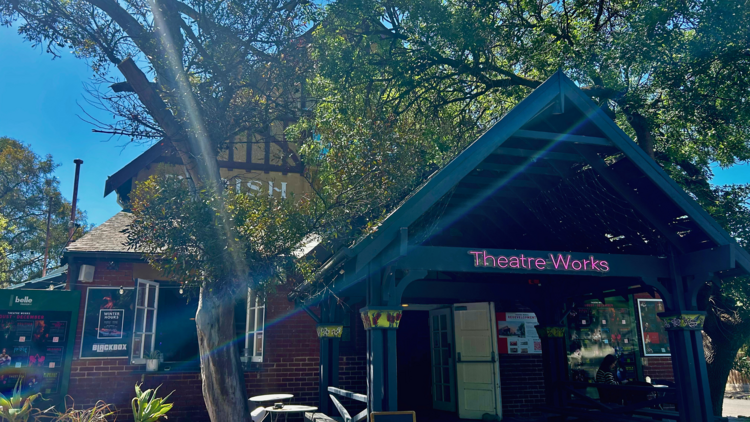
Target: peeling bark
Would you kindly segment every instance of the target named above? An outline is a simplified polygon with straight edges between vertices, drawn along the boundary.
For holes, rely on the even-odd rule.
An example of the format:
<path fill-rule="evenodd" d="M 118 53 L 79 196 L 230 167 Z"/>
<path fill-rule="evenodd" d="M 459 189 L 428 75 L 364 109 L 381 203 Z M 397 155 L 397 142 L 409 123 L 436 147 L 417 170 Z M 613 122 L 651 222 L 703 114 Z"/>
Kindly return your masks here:
<path fill-rule="evenodd" d="M 203 397 L 211 420 L 215 422 L 246 422 L 250 420 L 246 388 L 237 343 L 234 339 L 234 299 L 227 288 L 201 288 L 196 320 L 200 356 Z"/>

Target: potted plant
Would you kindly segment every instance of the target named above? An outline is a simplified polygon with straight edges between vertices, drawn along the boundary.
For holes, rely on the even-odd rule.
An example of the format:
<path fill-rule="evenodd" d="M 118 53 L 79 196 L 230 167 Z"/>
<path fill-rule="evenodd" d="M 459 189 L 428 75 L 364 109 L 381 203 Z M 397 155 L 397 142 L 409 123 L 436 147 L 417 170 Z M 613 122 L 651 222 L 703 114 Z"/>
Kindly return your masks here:
<path fill-rule="evenodd" d="M 145 354 L 146 366 L 146 370 L 151 372 L 158 371 L 159 366 L 162 356 L 161 352 L 157 350 Z"/>

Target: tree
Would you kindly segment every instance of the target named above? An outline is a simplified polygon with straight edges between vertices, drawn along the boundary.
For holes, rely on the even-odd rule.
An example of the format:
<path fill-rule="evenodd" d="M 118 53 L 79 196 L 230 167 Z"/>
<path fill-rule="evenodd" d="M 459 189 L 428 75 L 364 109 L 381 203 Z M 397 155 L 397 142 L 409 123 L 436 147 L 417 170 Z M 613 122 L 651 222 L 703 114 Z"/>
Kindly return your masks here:
<path fill-rule="evenodd" d="M 87 60 L 98 77 L 111 83 L 111 93 L 102 87 L 93 91 L 92 103 L 110 111 L 118 119 L 112 124 L 97 122 L 98 130 L 135 139 L 165 138 L 177 153 L 187 174 L 187 184 L 194 206 L 183 209 L 199 213 L 189 218 L 206 218 L 198 204 L 207 201 L 217 212 L 210 214 L 210 227 L 216 231 L 213 239 L 199 238 L 193 244 L 204 245 L 203 250 L 223 251 L 223 266 L 209 266 L 202 260 L 192 262 L 202 277 L 180 281 L 197 283 L 200 297 L 196 320 L 201 357 L 203 393 L 211 420 L 225 422 L 250 420 L 237 346 L 234 340 L 231 313 L 234 292 L 249 282 L 251 265 L 240 254 L 244 247 L 240 240 L 227 234 L 236 232 L 230 204 L 220 178 L 217 153 L 238 136 L 267 133 L 273 121 L 296 119 L 304 94 L 300 85 L 309 65 L 304 46 L 316 8 L 303 0 L 252 0 L 237 2 L 217 2 L 205 0 L 0 0 L 0 15 L 6 25 L 17 23 L 21 35 L 36 45 L 44 45 L 49 53 L 56 55 L 64 48 Z M 108 80 L 108 72 L 115 65 L 125 80 Z M 148 81 L 144 68 L 155 81 Z"/>
<path fill-rule="evenodd" d="M 62 197 L 58 187 L 59 183 L 52 173 L 57 166 L 49 155 L 43 158 L 32 152 L 28 146 L 11 138 L 0 137 L 0 283 L 16 283 L 40 276 L 43 268 L 47 236 L 46 231 L 48 210 L 51 210 L 48 269 L 60 265 L 61 250 L 66 246 L 69 239 L 68 223 L 70 218 L 71 204 Z M 76 222 L 78 227 L 75 231 L 72 241 L 81 236 L 89 229 L 85 212 L 77 209 Z"/>
<path fill-rule="evenodd" d="M 391 128 L 408 127 L 407 122 L 417 122 L 418 127 L 437 128 L 436 119 L 452 127 L 451 143 L 435 149 L 444 159 L 481 133 L 557 69 L 562 69 L 654 159 L 745 247 L 749 235 L 748 185 L 712 186 L 711 164 L 725 167 L 750 161 L 750 145 L 746 141 L 750 128 L 750 49 L 749 8 L 744 0 L 631 2 L 623 0 L 459 1 L 419 0 L 339 0 L 331 3 L 313 41 L 319 72 L 312 90 L 320 104 L 306 125 L 323 133 L 324 143 L 345 149 L 352 130 L 336 131 L 344 123 L 362 133 L 373 132 L 385 121 Z M 705 331 L 714 408 L 721 415 L 726 376 L 739 347 L 750 338 L 746 280 L 729 280 L 707 292 L 705 304 L 711 304 Z M 368 120 L 360 116 L 379 116 Z M 418 159 L 413 165 L 423 167 Z"/>

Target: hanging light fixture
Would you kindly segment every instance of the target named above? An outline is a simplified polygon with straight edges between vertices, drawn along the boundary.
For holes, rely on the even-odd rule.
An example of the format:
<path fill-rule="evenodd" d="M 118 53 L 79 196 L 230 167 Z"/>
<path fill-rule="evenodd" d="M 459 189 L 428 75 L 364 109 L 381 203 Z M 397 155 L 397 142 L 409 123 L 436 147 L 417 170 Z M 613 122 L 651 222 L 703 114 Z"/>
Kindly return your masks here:
<path fill-rule="evenodd" d="M 184 291 L 182 285 L 181 285 L 179 289 L 179 293 L 180 295 L 184 294 Z"/>
<path fill-rule="evenodd" d="M 120 295 L 124 294 L 124 289 L 121 285 L 119 289 L 119 293 Z"/>

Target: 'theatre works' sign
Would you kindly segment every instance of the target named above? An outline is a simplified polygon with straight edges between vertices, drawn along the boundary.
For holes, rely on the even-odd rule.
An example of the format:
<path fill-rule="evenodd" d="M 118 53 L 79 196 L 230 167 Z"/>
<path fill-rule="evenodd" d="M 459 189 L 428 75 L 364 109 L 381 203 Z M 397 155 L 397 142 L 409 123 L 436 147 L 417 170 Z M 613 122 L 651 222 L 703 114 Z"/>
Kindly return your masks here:
<path fill-rule="evenodd" d="M 495 257 L 486 253 L 486 251 L 468 251 L 468 254 L 474 256 L 474 266 L 479 267 L 508 269 L 506 268 L 544 271 L 547 270 L 580 272 L 597 272 L 604 273 L 610 270 L 609 263 L 604 260 L 596 260 L 593 255 L 583 259 L 574 259 L 568 254 L 548 254 L 548 257 L 537 257 L 525 256 L 521 254 L 517 256 L 499 256 Z"/>

